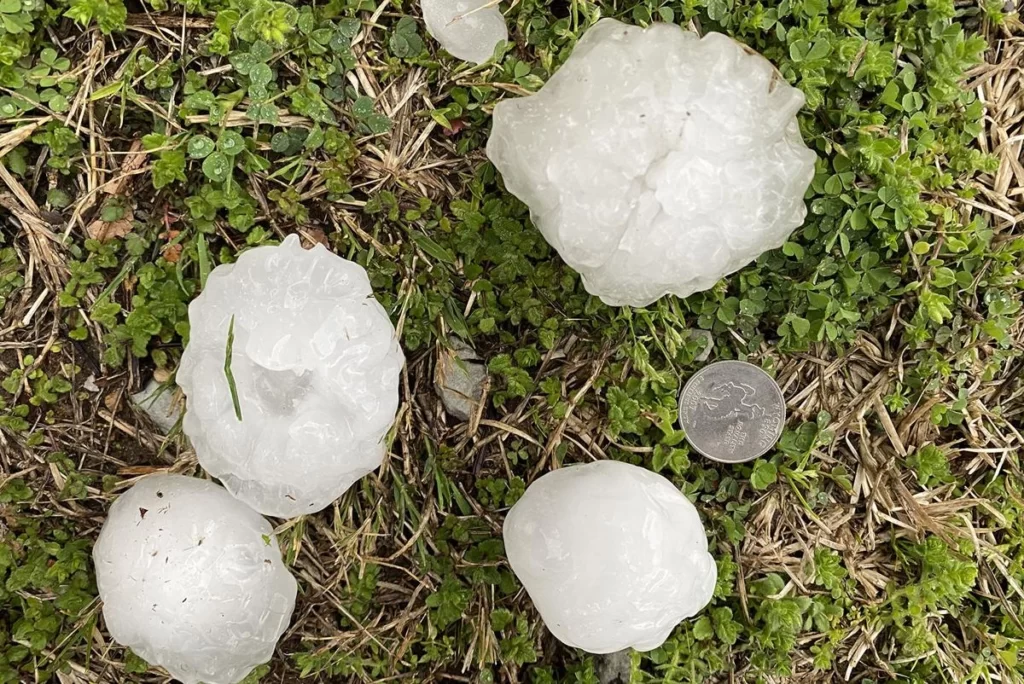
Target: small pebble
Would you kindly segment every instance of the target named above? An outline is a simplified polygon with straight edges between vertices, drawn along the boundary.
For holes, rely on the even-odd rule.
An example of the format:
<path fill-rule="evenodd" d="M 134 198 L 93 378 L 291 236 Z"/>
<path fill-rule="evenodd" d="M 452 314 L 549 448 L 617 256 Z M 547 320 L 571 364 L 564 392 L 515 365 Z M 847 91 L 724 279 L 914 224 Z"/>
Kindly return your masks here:
<path fill-rule="evenodd" d="M 184 403 L 177 388 L 172 386 L 166 386 L 154 378 L 150 380 L 144 388 L 131 396 L 132 403 L 148 417 L 160 430 L 162 434 L 168 434 L 178 422 L 184 411 Z"/>
<path fill-rule="evenodd" d="M 480 358 L 472 349 L 456 338 L 449 338 L 452 349 L 441 349 L 438 363 L 435 372 L 435 388 L 449 414 L 461 421 L 468 421 L 477 411 L 480 403 L 483 399 L 484 383 L 487 376 L 486 367 L 480 362 Z"/>
<path fill-rule="evenodd" d="M 600 684 L 630 684 L 631 676 L 631 649 L 626 649 L 603 655 L 595 656 L 596 672 Z"/>

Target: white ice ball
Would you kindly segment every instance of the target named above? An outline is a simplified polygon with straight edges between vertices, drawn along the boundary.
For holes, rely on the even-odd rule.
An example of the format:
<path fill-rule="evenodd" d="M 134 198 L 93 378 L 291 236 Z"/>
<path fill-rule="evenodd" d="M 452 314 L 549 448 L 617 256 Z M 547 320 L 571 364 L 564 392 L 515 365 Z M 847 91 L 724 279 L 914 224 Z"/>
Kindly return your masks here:
<path fill-rule="evenodd" d="M 140 480 L 114 502 L 92 553 L 106 626 L 112 638 L 152 664 L 161 666 L 185 684 L 236 684 L 255 667 L 269 660 L 292 615 L 297 584 L 283 563 L 271 526 L 263 517 L 210 481 L 176 475 L 151 475 Z"/>
<path fill-rule="evenodd" d="M 771 63 L 724 35 L 711 32 L 702 38 L 675 25 L 655 24 L 645 30 L 605 18 L 587 32 L 563 66 L 536 95 L 500 102 L 495 109 L 487 154 L 502 174 L 507 188 L 530 207 L 534 223 L 567 263 L 581 274 L 586 289 L 610 305 L 644 306 L 669 293 L 682 296 L 706 289 L 766 251 L 780 246 L 805 217 L 804 194 L 812 178 L 815 156 L 802 142 L 795 115 L 805 101 L 802 93 L 775 76 Z"/>
<path fill-rule="evenodd" d="M 503 533 L 508 560 L 552 634 L 568 645 L 601 655 L 631 647 L 643 652 L 659 647 L 679 622 L 698 613 L 711 599 L 718 574 L 698 512 L 688 499 L 665 478 L 646 469 L 617 461 L 600 461 L 556 469 L 533 482 L 505 518 Z"/>
<path fill-rule="evenodd" d="M 492 57 L 498 42 L 507 40 L 508 36 L 505 21 L 496 3 L 492 4 L 493 0 L 422 0 L 422 12 L 428 32 L 450 53 L 457 58 L 479 64 L 484 63 Z"/>
<path fill-rule="evenodd" d="M 234 265 L 220 265 L 211 272 L 203 292 L 189 305 L 190 337 L 176 377 L 188 399 L 183 425 L 201 464 L 233 494 L 260 512 L 284 518 L 320 511 L 382 462 L 385 451 L 383 439 L 393 422 L 398 404 L 398 381 L 404 358 L 388 315 L 374 298 L 365 268 L 331 253 L 321 245 L 305 251 L 293 234 L 278 246 L 257 247 L 242 254 Z M 238 420 L 225 370 L 226 346 L 232 319 L 234 336 L 231 366 L 242 418 Z"/>

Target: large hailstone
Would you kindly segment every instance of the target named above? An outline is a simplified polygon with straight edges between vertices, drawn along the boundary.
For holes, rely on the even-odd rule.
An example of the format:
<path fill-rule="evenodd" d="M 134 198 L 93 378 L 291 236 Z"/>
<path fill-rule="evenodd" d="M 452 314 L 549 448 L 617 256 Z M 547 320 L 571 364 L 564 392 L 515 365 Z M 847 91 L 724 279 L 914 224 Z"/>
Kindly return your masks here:
<path fill-rule="evenodd" d="M 491 58 L 498 43 L 507 40 L 508 34 L 504 19 L 495 0 L 422 0 L 422 11 L 428 32 L 450 53 L 457 58 L 478 64 L 482 64 Z"/>
<path fill-rule="evenodd" d="M 644 652 L 659 647 L 679 622 L 701 610 L 711 599 L 717 576 L 716 563 L 707 550 L 707 540 L 696 509 L 684 495 L 664 477 L 639 467 L 616 461 L 603 461 L 557 469 L 536 480 L 508 513 L 503 528 L 504 543 L 511 567 L 526 589 L 549 630 L 563 643 L 597 654 L 609 653 L 631 647 Z"/>
<path fill-rule="evenodd" d="M 701 38 L 674 25 L 656 24 L 644 30 L 606 18 L 588 30 L 562 68 L 534 96 L 504 101 L 495 107 L 487 154 L 504 177 L 506 187 L 530 207 L 534 223 L 570 266 L 580 272 L 586 289 L 610 305 L 644 306 L 669 293 L 682 297 L 707 288 L 768 250 L 778 247 L 805 218 L 804 194 L 812 178 L 815 155 L 802 142 L 795 115 L 805 101 L 801 92 L 775 77 L 770 62 L 723 35 L 712 32 Z"/>
<path fill-rule="evenodd" d="M 293 613 L 297 584 L 283 563 L 271 526 L 264 518 L 212 482 L 178 475 L 151 475 L 140 480 L 114 502 L 92 553 L 106 626 L 114 640 L 130 649 L 150 663 L 161 666 L 185 684 L 236 684 L 256 666 L 269 660 Z"/>
<path fill-rule="evenodd" d="M 384 460 L 383 438 L 393 422 L 398 404 L 398 381 L 404 358 L 388 315 L 373 296 L 366 270 L 357 264 L 338 257 L 319 244 L 307 252 L 293 234 L 280 245 L 255 248 L 242 254 L 234 265 L 220 265 L 210 273 L 204 291 L 189 305 L 190 338 L 176 377 L 188 399 L 183 425 L 201 464 L 231 492 L 261 513 L 284 518 L 320 511 Z M 242 420 L 237 418 L 225 369 L 227 337 L 234 320 L 231 364 Z"/>

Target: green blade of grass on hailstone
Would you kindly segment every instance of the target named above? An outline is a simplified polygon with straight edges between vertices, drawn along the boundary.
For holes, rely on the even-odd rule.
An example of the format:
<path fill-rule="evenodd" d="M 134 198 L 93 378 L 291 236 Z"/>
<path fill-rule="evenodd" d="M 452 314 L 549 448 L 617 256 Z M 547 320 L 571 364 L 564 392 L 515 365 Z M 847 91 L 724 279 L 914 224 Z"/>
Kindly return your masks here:
<path fill-rule="evenodd" d="M 242 414 L 235 381 L 231 369 L 233 344 L 234 340 L 234 327 L 235 317 L 232 315 L 227 336 L 224 371 L 227 380 L 233 403 L 235 414 L 238 421 L 242 421 Z"/>

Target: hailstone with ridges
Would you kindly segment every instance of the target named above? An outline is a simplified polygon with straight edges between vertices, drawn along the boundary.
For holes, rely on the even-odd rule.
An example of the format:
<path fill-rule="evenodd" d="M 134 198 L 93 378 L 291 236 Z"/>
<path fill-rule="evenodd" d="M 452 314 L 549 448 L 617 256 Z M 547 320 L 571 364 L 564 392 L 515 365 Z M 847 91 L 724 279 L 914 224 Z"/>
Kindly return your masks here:
<path fill-rule="evenodd" d="M 150 663 L 163 667 L 184 684 L 236 684 L 255 667 L 269 660 L 290 619 L 296 596 L 296 582 L 284 565 L 269 522 L 213 482 L 179 475 L 153 475 L 143 478 L 114 502 L 92 552 L 106 626 L 112 638 Z"/>
<path fill-rule="evenodd" d="M 602 461 L 557 469 L 534 481 L 504 519 L 503 535 L 508 560 L 552 634 L 566 644 L 600 655 L 631 647 L 644 652 L 659 647 L 680 621 L 697 613 L 710 601 L 716 583 L 717 567 L 709 552 L 704 530 L 694 505 L 666 478 L 640 467 L 616 461 Z"/>
<path fill-rule="evenodd" d="M 506 188 L 529 206 L 535 224 L 568 265 L 580 272 L 586 289 L 610 305 L 644 306 L 669 293 L 682 297 L 706 289 L 767 251 L 780 246 L 805 217 L 804 194 L 812 178 L 815 156 L 802 142 L 795 115 L 805 101 L 802 93 L 779 79 L 769 61 L 722 34 L 710 33 L 701 38 L 674 25 L 656 23 L 645 30 L 606 18 L 587 31 L 561 69 L 533 96 L 502 101 L 495 107 L 487 154 L 503 176 Z"/>
<path fill-rule="evenodd" d="M 286 517 L 320 511 L 382 462 L 385 451 L 383 439 L 393 422 L 398 404 L 398 381 L 404 358 L 388 314 L 374 298 L 365 268 L 329 252 L 322 244 L 305 251 L 294 234 L 279 245 L 254 248 L 242 254 L 235 264 L 218 266 L 210 273 L 203 292 L 189 306 L 190 338 L 176 377 L 188 400 L 183 425 L 202 465 L 232 493 L 263 514 Z M 234 398 L 225 370 L 228 331 L 234 331 L 230 366 L 235 386 Z M 237 397 L 241 416 L 239 421 L 232 401 Z"/>

